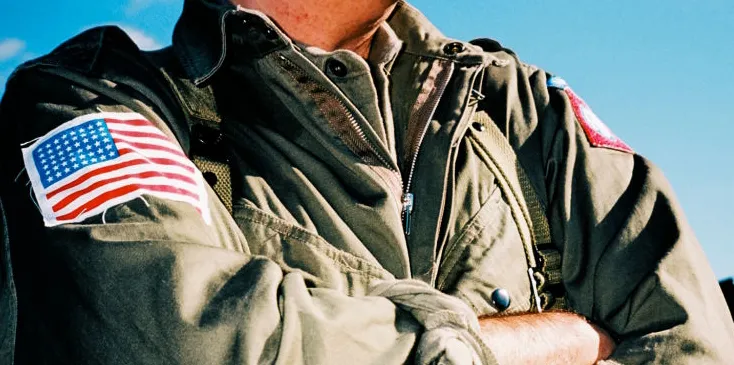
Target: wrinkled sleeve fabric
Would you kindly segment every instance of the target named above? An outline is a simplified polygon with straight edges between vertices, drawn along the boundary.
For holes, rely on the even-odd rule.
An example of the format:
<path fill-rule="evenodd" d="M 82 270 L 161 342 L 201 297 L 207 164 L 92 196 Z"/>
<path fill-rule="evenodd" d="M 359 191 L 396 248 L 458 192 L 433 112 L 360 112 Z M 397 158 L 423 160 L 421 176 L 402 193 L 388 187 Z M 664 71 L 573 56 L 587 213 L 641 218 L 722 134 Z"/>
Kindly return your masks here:
<path fill-rule="evenodd" d="M 523 83 L 519 84 L 532 95 L 538 115 L 537 124 L 515 129 L 524 145 L 519 148 L 523 165 L 528 166 L 537 188 L 544 193 L 554 242 L 560 247 L 563 257 L 563 279 L 572 308 L 608 329 L 618 341 L 618 347 L 608 363 L 635 364 L 651 363 L 710 364 L 730 363 L 734 357 L 734 326 L 712 270 L 671 188 L 660 170 L 651 162 L 639 154 L 591 145 L 574 112 L 567 93 L 558 88 L 547 87 L 548 75 L 530 67 Z"/>
<path fill-rule="evenodd" d="M 386 278 L 375 283 L 374 294 L 353 298 L 338 290 L 314 287 L 297 271 L 286 271 L 269 259 L 249 255 L 246 241 L 226 215 L 214 215 L 212 225 L 206 225 L 192 205 L 150 197 L 127 202 L 80 223 L 45 227 L 31 196 L 28 177 L 24 175 L 20 144 L 41 136 L 58 125 L 84 113 L 133 110 L 58 77 L 35 70 L 18 71 L 10 80 L 1 108 L 0 121 L 2 188 L 0 197 L 8 217 L 7 237 L 17 286 L 18 317 L 16 363 L 123 364 L 373 364 L 430 363 L 494 363 L 490 354 L 473 333 L 479 325 L 466 305 L 423 284 Z M 432 333 L 432 337 L 420 340 L 423 333 Z M 9 308 L 0 308 L 4 319 Z M 3 335 L 11 329 L 3 323 Z"/>

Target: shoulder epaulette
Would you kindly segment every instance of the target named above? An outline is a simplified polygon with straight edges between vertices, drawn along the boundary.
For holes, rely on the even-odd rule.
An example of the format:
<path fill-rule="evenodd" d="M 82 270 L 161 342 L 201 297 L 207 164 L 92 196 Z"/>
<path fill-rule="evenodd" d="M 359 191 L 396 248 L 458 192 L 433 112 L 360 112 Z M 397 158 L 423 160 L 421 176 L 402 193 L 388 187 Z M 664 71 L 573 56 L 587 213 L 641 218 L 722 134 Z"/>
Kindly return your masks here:
<path fill-rule="evenodd" d="M 26 62 L 18 67 L 15 72 L 40 66 L 55 67 L 62 67 L 88 74 L 93 73 L 102 50 L 107 47 L 114 47 L 125 52 L 136 53 L 141 52 L 137 46 L 123 30 L 115 26 L 103 26 L 90 29 L 83 32 L 66 41 L 49 53 L 40 57 Z"/>

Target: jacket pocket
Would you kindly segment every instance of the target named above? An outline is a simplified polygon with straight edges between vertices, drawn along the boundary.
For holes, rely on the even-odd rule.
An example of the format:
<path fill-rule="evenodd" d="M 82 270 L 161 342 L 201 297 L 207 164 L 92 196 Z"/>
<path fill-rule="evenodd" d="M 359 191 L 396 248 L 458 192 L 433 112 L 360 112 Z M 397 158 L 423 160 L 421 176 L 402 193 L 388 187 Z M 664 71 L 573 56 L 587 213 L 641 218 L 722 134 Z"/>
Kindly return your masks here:
<path fill-rule="evenodd" d="M 254 255 L 264 256 L 276 262 L 287 272 L 299 271 L 310 284 L 316 287 L 335 289 L 350 295 L 364 295 L 375 280 L 394 278 L 391 274 L 378 264 L 336 248 L 319 235 L 254 207 L 245 205 L 236 207 L 234 217 L 245 236 L 250 252 Z"/>
<path fill-rule="evenodd" d="M 467 302 L 478 315 L 489 315 L 504 311 L 512 312 L 527 311 L 531 304 L 531 288 L 525 251 L 516 222 L 513 217 L 511 208 L 498 184 L 492 180 L 494 176 L 489 167 L 492 162 L 480 145 L 483 141 L 470 132 L 463 141 L 461 157 L 455 172 L 457 186 L 456 191 L 462 194 L 472 194 L 472 197 L 456 196 L 457 203 L 477 202 L 478 210 L 470 205 L 456 207 L 454 212 L 457 221 L 466 222 L 455 230 L 449 238 L 441 259 L 436 285 L 439 290 L 458 296 Z M 502 289 L 510 296 L 509 308 L 493 301 L 493 293 Z"/>

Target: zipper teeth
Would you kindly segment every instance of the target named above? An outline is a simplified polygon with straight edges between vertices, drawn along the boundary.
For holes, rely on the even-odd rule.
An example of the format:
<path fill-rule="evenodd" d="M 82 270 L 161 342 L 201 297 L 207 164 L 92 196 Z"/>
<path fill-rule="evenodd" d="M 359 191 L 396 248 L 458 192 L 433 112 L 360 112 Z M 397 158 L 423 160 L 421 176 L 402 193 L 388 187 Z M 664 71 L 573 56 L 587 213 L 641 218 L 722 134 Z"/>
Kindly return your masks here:
<path fill-rule="evenodd" d="M 390 170 L 399 174 L 399 171 L 395 170 L 373 147 L 369 142 L 363 129 L 359 124 L 354 116 L 345 104 L 341 100 L 331 93 L 329 91 L 329 94 L 333 99 L 337 101 L 340 106 L 342 110 L 347 116 L 350 124 L 357 133 L 357 137 L 365 144 L 379 161 L 382 165 Z"/>
<path fill-rule="evenodd" d="M 363 129 L 359 124 L 353 114 L 344 102 L 331 91 L 324 88 L 323 91 L 327 94 L 329 98 L 337 102 L 341 111 L 347 116 L 348 123 L 351 127 L 352 135 L 356 137 L 362 145 L 368 149 L 381 165 L 396 175 L 399 180 L 398 184 L 402 187 L 402 179 L 399 171 L 392 167 L 387 161 L 372 145 L 367 138 Z M 311 77 L 299 66 L 280 54 L 277 59 L 281 62 L 282 66 L 294 79 L 305 78 L 312 82 L 317 83 L 317 81 Z M 359 153 L 359 147 L 350 145 L 349 140 L 343 140 L 353 153 L 365 160 Z"/>
<path fill-rule="evenodd" d="M 418 138 L 413 145 L 415 151 L 412 157 L 407 181 L 404 187 L 404 194 L 409 193 L 412 184 L 415 168 L 422 143 L 430 123 L 430 119 L 432 119 L 438 104 L 444 92 L 453 73 L 454 67 L 454 63 L 449 63 L 449 67 L 448 71 L 442 72 L 441 77 L 438 81 L 436 91 L 435 97 L 432 98 L 426 108 L 422 108 L 422 110 L 428 110 L 426 118 L 422 118 L 418 120 L 423 120 L 424 126 Z"/>

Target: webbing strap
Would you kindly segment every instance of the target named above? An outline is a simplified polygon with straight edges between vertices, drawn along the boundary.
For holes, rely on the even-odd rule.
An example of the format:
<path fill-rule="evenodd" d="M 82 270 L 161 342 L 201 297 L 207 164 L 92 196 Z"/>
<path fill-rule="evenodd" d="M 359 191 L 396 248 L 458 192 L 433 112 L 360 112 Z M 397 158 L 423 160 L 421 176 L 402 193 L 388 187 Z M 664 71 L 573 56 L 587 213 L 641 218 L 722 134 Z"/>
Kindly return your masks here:
<path fill-rule="evenodd" d="M 539 198 L 526 173 L 520 164 L 512 147 L 507 139 L 485 111 L 476 111 L 473 120 L 485 126 L 489 137 L 489 143 L 485 147 L 487 152 L 499 171 L 497 178 L 500 185 L 504 185 L 507 198 L 514 200 L 509 204 L 518 225 L 527 225 L 528 227 L 519 227 L 521 235 L 529 230 L 530 237 L 524 237 L 523 242 L 528 259 L 528 266 L 533 269 L 532 278 L 535 282 L 540 300 L 540 308 L 545 309 L 561 309 L 565 307 L 565 298 L 563 297 L 560 252 L 552 244 L 549 224 Z"/>

